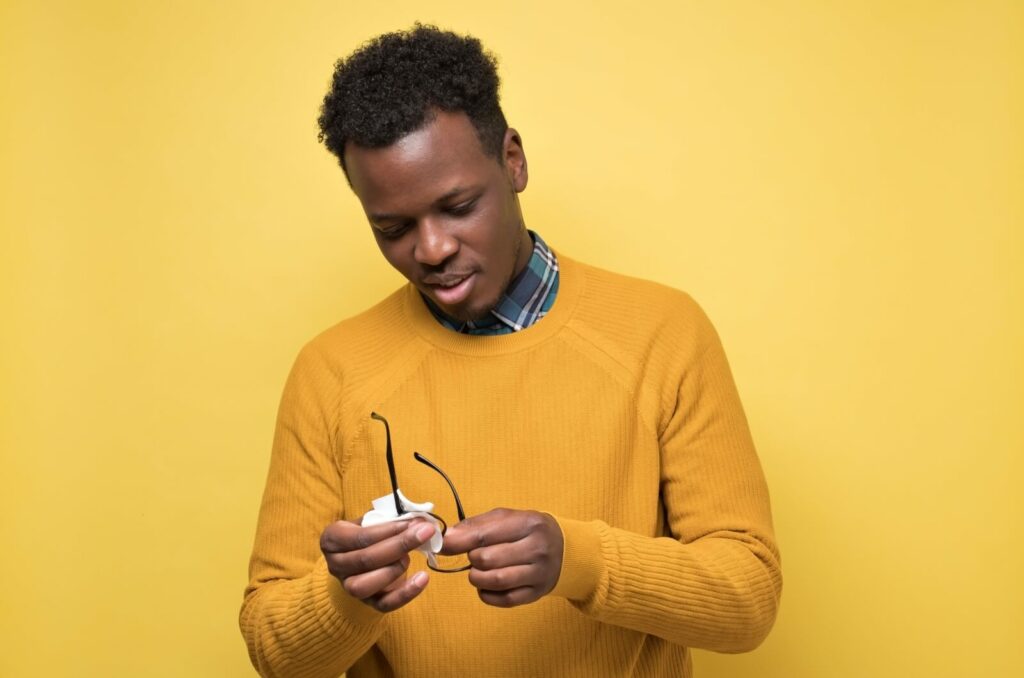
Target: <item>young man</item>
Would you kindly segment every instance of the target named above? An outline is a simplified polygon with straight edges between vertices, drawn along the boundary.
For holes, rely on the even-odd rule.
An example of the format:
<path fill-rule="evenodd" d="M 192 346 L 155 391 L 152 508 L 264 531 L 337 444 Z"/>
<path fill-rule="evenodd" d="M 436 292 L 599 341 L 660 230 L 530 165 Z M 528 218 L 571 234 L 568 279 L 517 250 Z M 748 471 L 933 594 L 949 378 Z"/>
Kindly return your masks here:
<path fill-rule="evenodd" d="M 691 675 L 689 646 L 736 653 L 757 647 L 774 622 L 782 582 L 765 484 L 720 341 L 706 317 L 691 298 L 667 287 L 598 270 L 551 250 L 539 235 L 526 229 L 517 195 L 527 186 L 527 163 L 520 134 L 507 126 L 499 105 L 495 63 L 476 40 L 418 25 L 413 31 L 381 36 L 338 64 L 320 118 L 323 142 L 336 154 L 385 258 L 410 282 L 372 308 L 325 331 L 302 348 L 284 390 L 240 623 L 254 664 L 263 675 L 606 676 Z M 429 577 L 412 551 L 440 545 L 432 517 L 434 510 L 451 525 L 443 540 L 439 570 Z M 470 518 L 458 523 L 446 479 L 412 459 L 414 449 L 445 470 Z M 432 500 L 438 508 L 411 505 Z"/>

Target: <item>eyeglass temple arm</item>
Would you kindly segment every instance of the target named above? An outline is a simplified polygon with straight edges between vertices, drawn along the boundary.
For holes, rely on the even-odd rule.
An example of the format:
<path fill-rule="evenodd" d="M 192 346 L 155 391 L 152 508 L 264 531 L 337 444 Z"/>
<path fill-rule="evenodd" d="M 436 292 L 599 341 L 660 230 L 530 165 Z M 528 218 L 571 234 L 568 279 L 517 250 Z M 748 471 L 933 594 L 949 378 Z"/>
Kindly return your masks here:
<path fill-rule="evenodd" d="M 371 418 L 380 421 L 384 424 L 386 433 L 386 457 L 395 506 L 397 515 L 402 515 L 407 512 L 398 494 L 398 485 L 396 471 L 394 462 L 391 438 L 389 425 L 386 419 L 375 412 L 371 412 Z"/>
<path fill-rule="evenodd" d="M 442 476 L 449 486 L 453 494 L 455 500 L 458 516 L 460 521 L 466 520 L 466 516 L 458 494 L 452 482 L 446 473 L 438 466 L 422 455 L 418 452 L 414 452 L 415 459 L 431 468 Z"/>

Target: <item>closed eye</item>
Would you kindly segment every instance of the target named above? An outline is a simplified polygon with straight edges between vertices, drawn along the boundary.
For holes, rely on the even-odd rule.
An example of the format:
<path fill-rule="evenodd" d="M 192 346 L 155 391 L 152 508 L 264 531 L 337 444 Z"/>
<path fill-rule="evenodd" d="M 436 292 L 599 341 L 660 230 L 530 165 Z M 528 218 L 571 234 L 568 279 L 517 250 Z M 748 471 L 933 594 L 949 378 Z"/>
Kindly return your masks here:
<path fill-rule="evenodd" d="M 399 238 L 407 232 L 412 225 L 409 223 L 403 223 L 392 227 L 384 229 L 378 229 L 379 235 L 385 239 L 390 240 L 394 240 Z"/>
<path fill-rule="evenodd" d="M 476 205 L 478 199 L 473 199 L 448 208 L 445 210 L 450 214 L 456 216 L 465 216 L 472 212 Z"/>

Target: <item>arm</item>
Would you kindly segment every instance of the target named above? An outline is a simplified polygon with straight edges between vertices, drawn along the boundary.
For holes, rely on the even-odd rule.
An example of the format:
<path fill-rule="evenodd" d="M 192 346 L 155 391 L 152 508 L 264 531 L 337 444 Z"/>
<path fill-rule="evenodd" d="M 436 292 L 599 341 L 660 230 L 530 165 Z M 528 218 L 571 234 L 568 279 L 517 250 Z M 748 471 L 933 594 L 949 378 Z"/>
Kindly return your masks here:
<path fill-rule="evenodd" d="M 610 527 L 606 523 L 558 519 L 565 541 L 562 573 L 553 594 L 565 597 L 580 610 L 600 621 L 649 633 L 678 644 L 724 652 L 749 651 L 762 642 L 774 623 L 781 591 L 780 560 L 773 533 L 767 488 L 731 373 L 717 333 L 701 310 L 696 308 L 698 337 L 673 392 L 668 393 L 659 432 L 661 455 L 661 491 L 670 537 L 653 538 Z"/>
<path fill-rule="evenodd" d="M 250 565 L 250 577 L 239 619 L 253 665 L 264 676 L 338 676 L 369 649 L 383 631 L 386 617 L 348 594 L 330 571 L 320 550 L 322 529 L 342 517 L 341 479 L 335 452 L 337 432 L 335 414 L 340 406 L 340 377 L 311 344 L 301 350 L 286 384 L 280 406 L 269 469 Z"/>
<path fill-rule="evenodd" d="M 484 602 L 501 608 L 530 603 L 545 595 L 563 596 L 584 613 L 604 623 L 648 633 L 682 645 L 727 652 L 752 650 L 763 640 L 774 622 L 781 586 L 779 559 L 773 536 L 767 490 L 736 390 L 718 336 L 704 314 L 694 307 L 697 337 L 690 335 L 677 352 L 676 379 L 665 392 L 659 428 L 661 492 L 670 537 L 655 538 L 612 527 L 603 522 L 564 519 L 533 511 L 499 509 L 471 518 L 450 529 L 445 539 L 445 552 L 467 552 L 473 568 L 469 578 Z"/>

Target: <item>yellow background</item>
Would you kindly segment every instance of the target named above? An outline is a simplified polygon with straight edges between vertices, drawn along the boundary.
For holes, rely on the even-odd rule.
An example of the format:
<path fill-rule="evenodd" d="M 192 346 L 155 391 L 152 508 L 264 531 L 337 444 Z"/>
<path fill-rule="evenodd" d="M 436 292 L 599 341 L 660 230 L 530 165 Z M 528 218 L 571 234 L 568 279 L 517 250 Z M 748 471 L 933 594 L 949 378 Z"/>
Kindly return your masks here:
<path fill-rule="evenodd" d="M 401 281 L 377 253 L 356 201 L 331 157 L 316 142 L 315 117 L 335 60 L 372 35 L 423 20 L 475 34 L 500 57 L 505 111 L 524 137 L 532 181 L 523 198 L 527 223 L 560 250 L 585 261 L 686 289 L 704 305 L 724 338 L 770 484 L 786 579 L 778 625 L 760 650 L 735 658 L 696 652 L 698 677 L 1024 676 L 1024 551 L 1021 490 L 1024 443 L 1024 143 L 1024 5 L 1010 2 L 902 2 L 472 3 L 189 2 L 0 3 L 0 394 L 0 539 L 0 676 L 251 676 L 236 623 L 279 394 L 295 352 L 315 332 L 373 303 Z"/>

